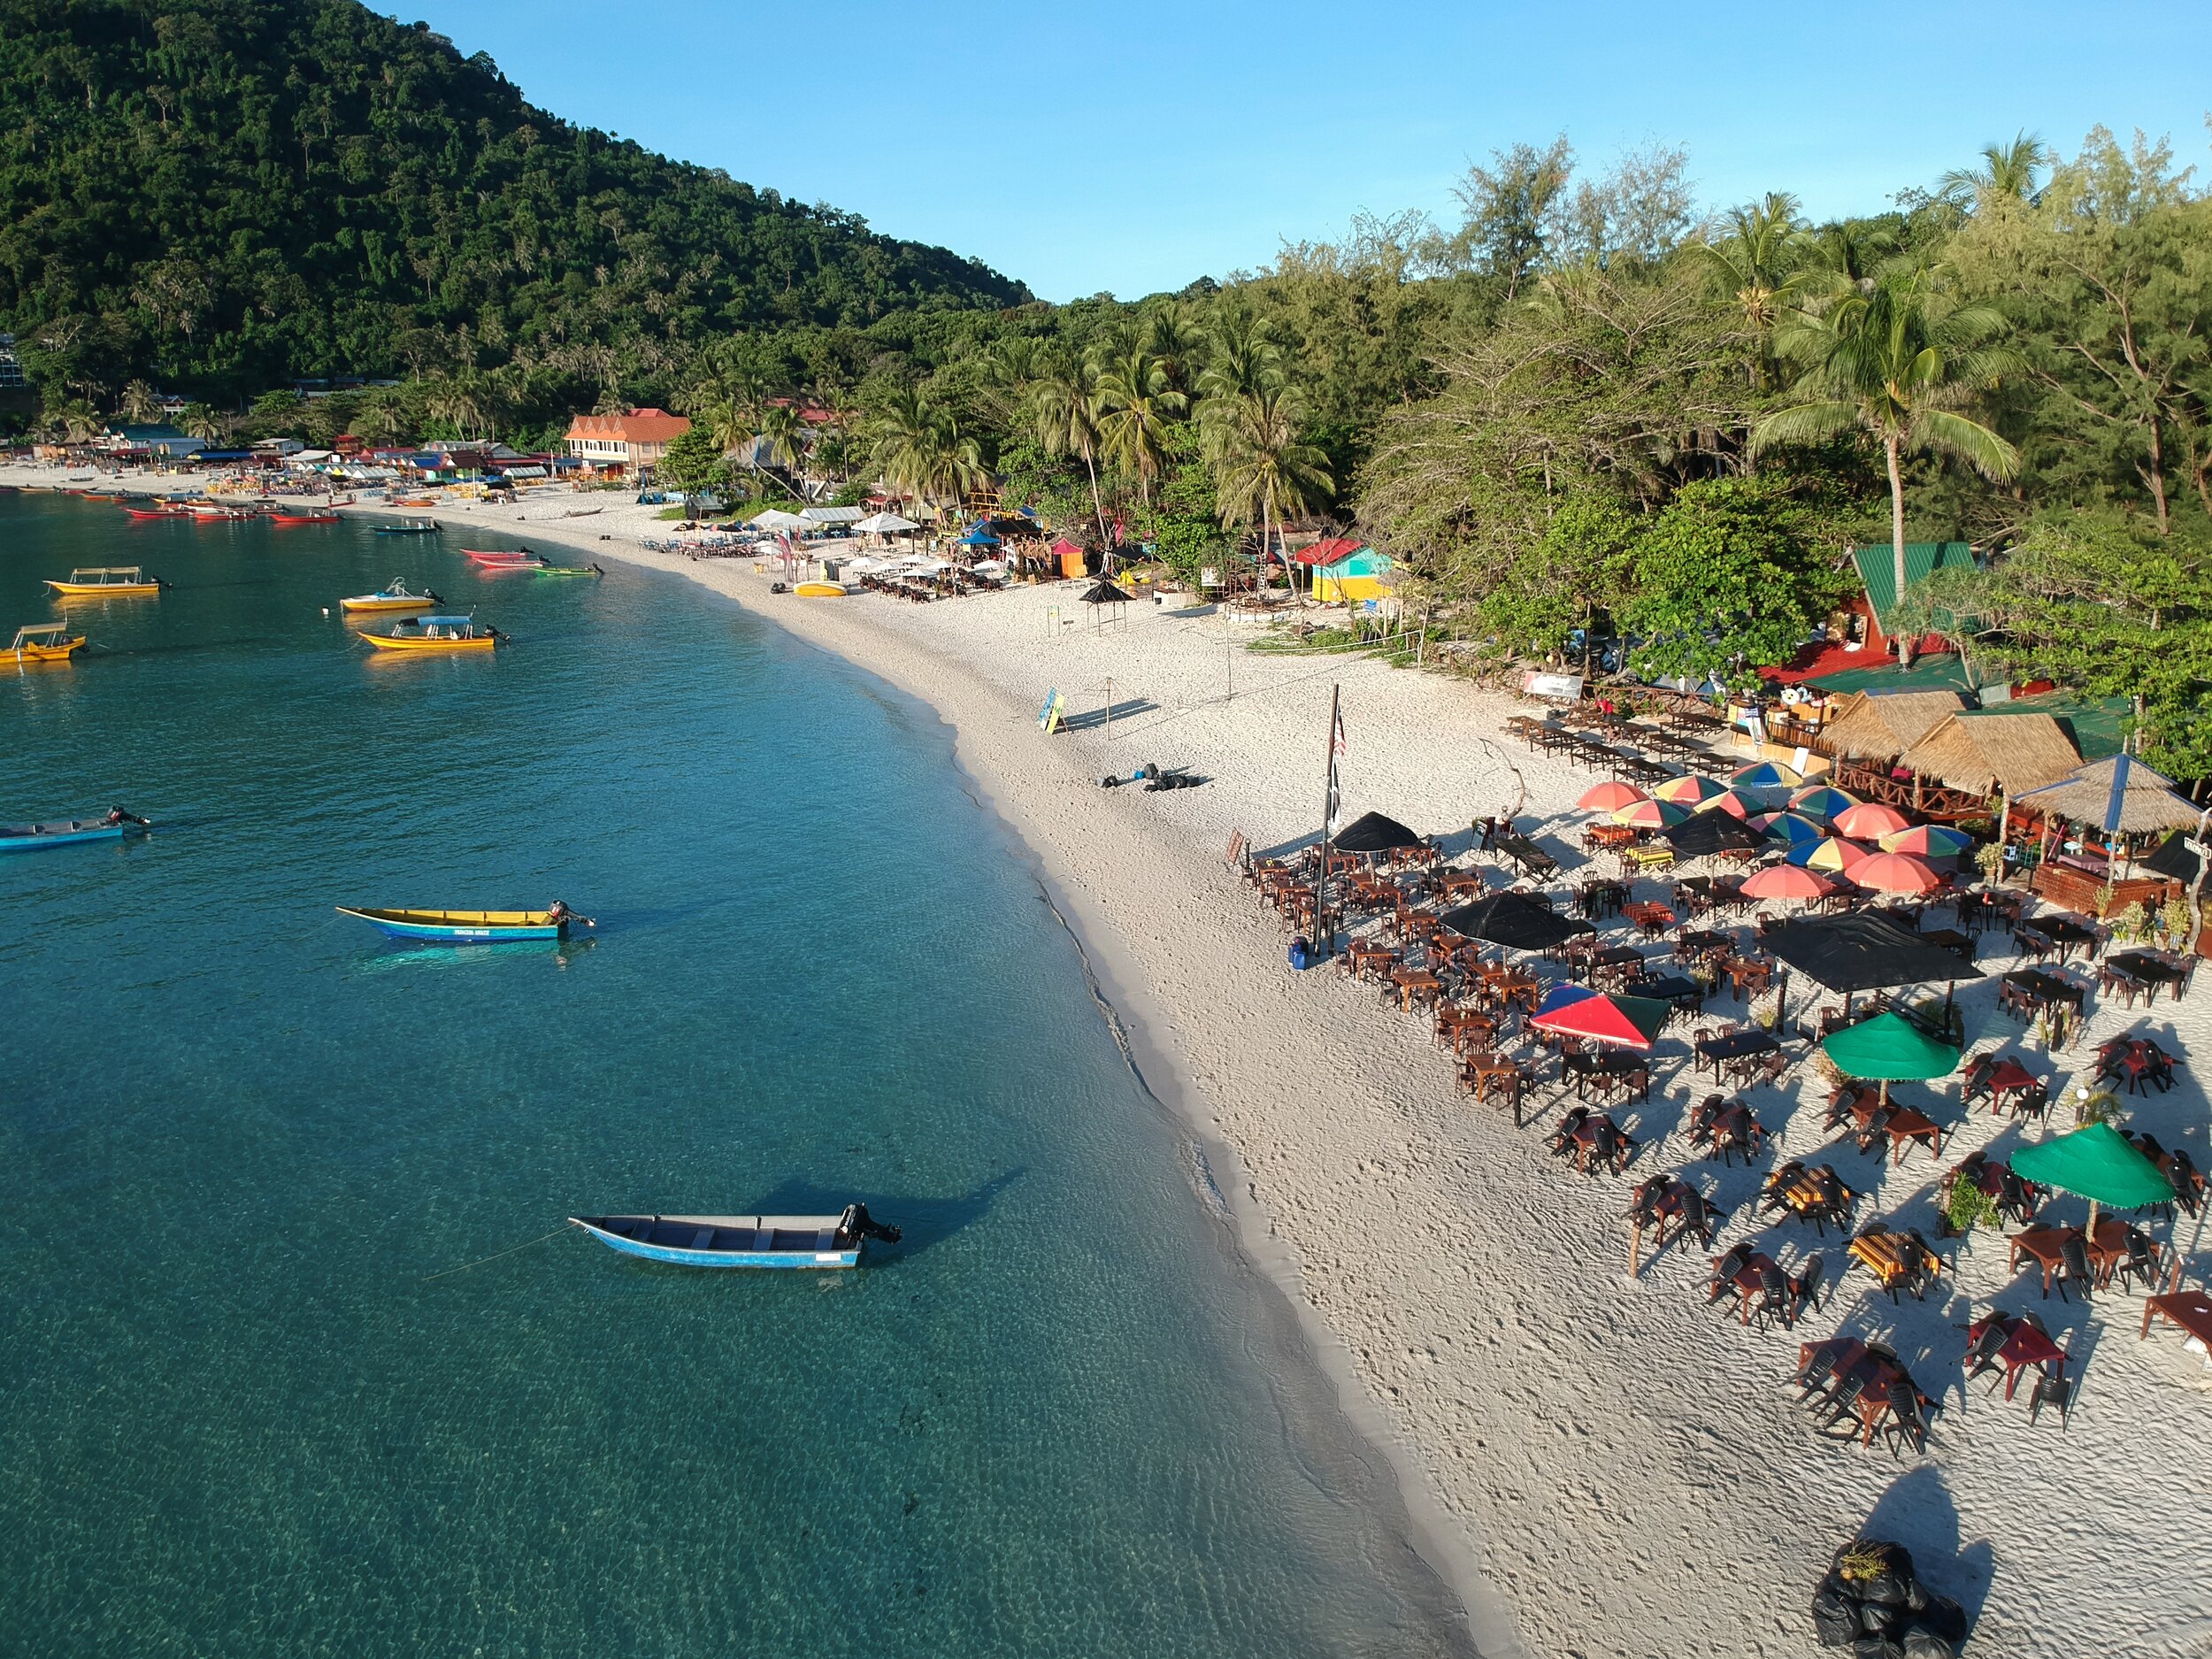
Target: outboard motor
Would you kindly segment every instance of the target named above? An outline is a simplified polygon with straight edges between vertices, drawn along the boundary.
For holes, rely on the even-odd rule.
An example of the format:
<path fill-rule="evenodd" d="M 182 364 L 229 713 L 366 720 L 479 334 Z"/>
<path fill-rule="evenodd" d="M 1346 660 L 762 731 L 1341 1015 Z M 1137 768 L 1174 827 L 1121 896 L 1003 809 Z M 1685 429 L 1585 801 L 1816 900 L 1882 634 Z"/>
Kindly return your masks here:
<path fill-rule="evenodd" d="M 857 1238 L 871 1237 L 887 1243 L 898 1243 L 902 1236 L 901 1228 L 878 1223 L 872 1218 L 864 1204 L 856 1203 L 847 1207 L 841 1218 L 839 1231 L 841 1235 Z"/>

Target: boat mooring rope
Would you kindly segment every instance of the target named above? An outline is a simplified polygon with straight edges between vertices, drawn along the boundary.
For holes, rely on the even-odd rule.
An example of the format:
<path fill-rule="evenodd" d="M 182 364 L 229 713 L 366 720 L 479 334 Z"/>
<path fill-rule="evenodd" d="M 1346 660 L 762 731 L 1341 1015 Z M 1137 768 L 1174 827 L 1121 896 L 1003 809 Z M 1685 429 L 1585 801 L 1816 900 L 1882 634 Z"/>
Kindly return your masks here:
<path fill-rule="evenodd" d="M 482 1258 L 421 1277 L 424 1282 L 485 1264 L 544 1241 L 566 1231 L 566 1223 L 542 1235 Z"/>

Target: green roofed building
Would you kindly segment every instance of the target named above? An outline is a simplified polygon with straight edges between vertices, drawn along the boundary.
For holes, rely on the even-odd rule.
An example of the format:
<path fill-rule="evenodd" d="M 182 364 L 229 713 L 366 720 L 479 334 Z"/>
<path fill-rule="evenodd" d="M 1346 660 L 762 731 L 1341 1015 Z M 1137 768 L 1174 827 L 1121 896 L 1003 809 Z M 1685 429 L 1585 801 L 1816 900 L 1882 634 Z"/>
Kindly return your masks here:
<path fill-rule="evenodd" d="M 1853 547 L 1849 551 L 1863 588 L 1868 649 L 1887 651 L 1892 642 L 1886 627 L 1898 599 L 1894 579 L 1894 548 L 1886 543 Z M 1978 564 L 1970 544 L 1963 542 L 1907 543 L 1904 550 L 1908 587 L 1919 582 L 1938 568 L 1976 568 Z M 1940 649 L 1939 642 L 1930 641 L 1930 647 Z"/>

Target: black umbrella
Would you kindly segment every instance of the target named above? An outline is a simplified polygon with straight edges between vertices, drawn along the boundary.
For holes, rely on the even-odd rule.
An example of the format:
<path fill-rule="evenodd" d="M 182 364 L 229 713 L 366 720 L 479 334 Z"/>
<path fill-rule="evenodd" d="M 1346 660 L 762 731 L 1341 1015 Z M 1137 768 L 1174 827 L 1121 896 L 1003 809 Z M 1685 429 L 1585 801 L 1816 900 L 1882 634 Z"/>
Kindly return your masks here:
<path fill-rule="evenodd" d="M 1597 932 L 1588 921 L 1559 915 L 1522 893 L 1506 890 L 1446 912 L 1440 918 L 1440 926 L 1462 936 L 1519 950 L 1551 949 L 1571 937 Z"/>
<path fill-rule="evenodd" d="M 1847 994 L 1918 984 L 1947 983 L 1984 977 L 1982 972 L 1954 951 L 1934 944 L 1885 918 L 1861 914 L 1783 920 L 1770 926 L 1759 942 L 1778 959 L 1831 989 Z"/>
<path fill-rule="evenodd" d="M 1725 851 L 1757 849 L 1770 845 L 1762 833 L 1724 810 L 1715 809 L 1696 812 L 1682 823 L 1661 829 L 1658 833 L 1682 857 L 1698 857 Z"/>
<path fill-rule="evenodd" d="M 1094 605 L 1110 603 L 1124 604 L 1133 602 L 1134 596 L 1109 580 L 1102 579 L 1080 596 L 1082 603 Z"/>
<path fill-rule="evenodd" d="M 2196 844 L 2187 832 L 2178 831 L 2170 836 L 2154 850 L 2138 863 L 2138 868 L 2153 874 L 2185 882 L 2194 882 L 2199 874 Z"/>
<path fill-rule="evenodd" d="M 1400 822 L 1377 812 L 1368 812 L 1351 823 L 1333 837 L 1332 844 L 1337 851 L 1363 855 L 1421 848 L 1425 843 L 1421 836 Z"/>

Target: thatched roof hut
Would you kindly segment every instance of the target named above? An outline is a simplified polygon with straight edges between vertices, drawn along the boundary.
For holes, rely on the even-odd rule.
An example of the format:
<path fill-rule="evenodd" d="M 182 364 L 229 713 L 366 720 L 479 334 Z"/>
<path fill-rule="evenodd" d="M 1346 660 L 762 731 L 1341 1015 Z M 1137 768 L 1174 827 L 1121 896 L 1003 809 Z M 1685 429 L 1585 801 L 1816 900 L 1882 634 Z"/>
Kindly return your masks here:
<path fill-rule="evenodd" d="M 1922 778 L 1969 795 L 1987 796 L 2001 793 L 2011 797 L 2057 782 L 2072 773 L 2081 764 L 2079 754 L 2060 724 L 2047 713 L 1953 715 L 1945 718 L 1901 756 L 1901 764 Z"/>
<path fill-rule="evenodd" d="M 2038 812 L 2096 828 L 2105 827 L 2119 756 L 2079 767 L 2062 781 L 2022 795 L 2018 804 Z M 2195 826 L 2200 817 L 2199 809 L 2174 791 L 2170 780 L 2138 761 L 2131 761 L 2116 832 L 2132 835 Z"/>
<path fill-rule="evenodd" d="M 1838 758 L 1893 760 L 1905 754 L 1931 732 L 1965 706 L 1962 698 L 1953 690 L 1892 693 L 1882 696 L 1856 692 L 1839 717 L 1823 733 L 1826 745 Z"/>

